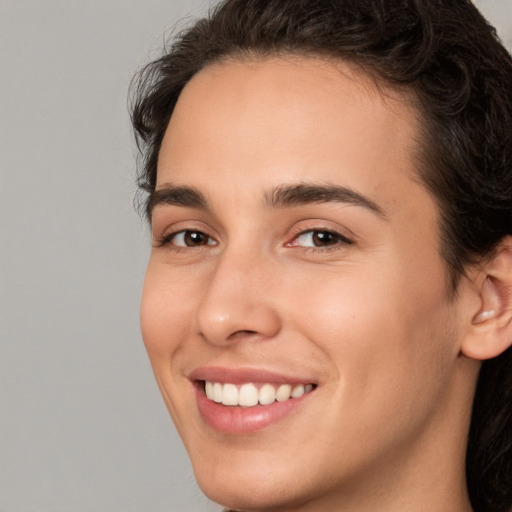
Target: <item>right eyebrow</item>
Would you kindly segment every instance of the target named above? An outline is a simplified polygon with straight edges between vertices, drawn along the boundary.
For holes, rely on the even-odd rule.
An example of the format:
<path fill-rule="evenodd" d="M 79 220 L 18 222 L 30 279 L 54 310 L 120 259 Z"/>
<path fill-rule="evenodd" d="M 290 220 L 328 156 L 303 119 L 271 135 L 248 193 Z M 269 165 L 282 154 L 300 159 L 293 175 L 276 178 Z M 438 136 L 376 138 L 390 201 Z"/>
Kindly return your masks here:
<path fill-rule="evenodd" d="M 355 205 L 363 207 L 371 211 L 382 218 L 386 218 L 384 211 L 379 205 L 369 198 L 348 187 L 328 184 L 319 184 L 305 182 L 301 183 L 288 185 L 281 185 L 269 191 L 265 195 L 265 203 L 272 208 L 283 208 L 315 203 L 326 203 L 335 202 Z"/>
<path fill-rule="evenodd" d="M 162 205 L 170 205 L 208 210 L 208 205 L 206 199 L 202 193 L 193 187 L 185 186 L 178 186 L 168 183 L 163 185 L 151 193 L 148 200 L 146 211 L 149 219 L 151 219 L 155 207 Z"/>

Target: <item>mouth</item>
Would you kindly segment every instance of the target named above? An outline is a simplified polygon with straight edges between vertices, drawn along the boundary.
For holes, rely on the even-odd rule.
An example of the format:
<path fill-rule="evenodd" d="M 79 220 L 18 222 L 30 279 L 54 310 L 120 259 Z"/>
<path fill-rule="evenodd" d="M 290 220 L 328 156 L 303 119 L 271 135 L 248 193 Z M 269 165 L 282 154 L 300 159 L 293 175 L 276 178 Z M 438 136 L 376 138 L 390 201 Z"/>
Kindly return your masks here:
<path fill-rule="evenodd" d="M 200 385 L 204 390 L 207 399 L 216 403 L 232 407 L 243 407 L 247 408 L 259 406 L 267 406 L 277 402 L 285 402 L 289 400 L 301 398 L 304 395 L 311 392 L 316 387 L 313 383 L 299 384 L 288 384 L 288 383 L 277 385 L 270 383 L 246 383 L 242 384 L 226 383 L 207 381 L 200 381 Z"/>
<path fill-rule="evenodd" d="M 278 424 L 286 418 L 300 410 L 315 396 L 318 384 L 308 379 L 292 378 L 271 372 L 247 369 L 231 370 L 220 368 L 205 368 L 196 370 L 189 378 L 194 387 L 198 412 L 206 426 L 218 432 L 231 435 L 250 434 Z"/>

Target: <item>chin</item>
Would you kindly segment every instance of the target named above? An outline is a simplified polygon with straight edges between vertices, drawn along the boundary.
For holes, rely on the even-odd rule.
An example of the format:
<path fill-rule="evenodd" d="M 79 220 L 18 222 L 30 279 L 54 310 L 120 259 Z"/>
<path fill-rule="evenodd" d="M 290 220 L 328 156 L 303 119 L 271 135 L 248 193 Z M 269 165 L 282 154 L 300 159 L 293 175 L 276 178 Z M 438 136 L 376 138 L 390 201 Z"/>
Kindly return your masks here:
<path fill-rule="evenodd" d="M 226 482 L 219 483 L 215 483 L 209 480 L 205 481 L 198 480 L 199 485 L 204 494 L 211 500 L 228 509 L 247 512 L 254 511 L 277 510 L 288 508 L 292 510 L 302 502 L 307 501 L 304 497 L 293 496 L 293 491 L 288 487 L 283 487 L 282 485 L 270 482 L 256 482 L 248 483 L 244 480 L 240 480 L 236 473 L 231 472 Z"/>
<path fill-rule="evenodd" d="M 196 479 L 201 490 L 211 500 L 229 509 L 248 511 L 283 510 L 293 510 L 302 504 L 314 498 L 315 491 L 319 491 L 318 482 L 311 482 L 311 488 L 304 477 L 304 467 L 295 460 L 291 465 L 276 461 L 272 463 L 270 454 L 259 455 L 253 458 L 248 454 L 242 454 L 238 457 L 217 458 L 217 462 L 213 463 L 205 458 L 199 456 L 200 461 L 193 465 Z"/>

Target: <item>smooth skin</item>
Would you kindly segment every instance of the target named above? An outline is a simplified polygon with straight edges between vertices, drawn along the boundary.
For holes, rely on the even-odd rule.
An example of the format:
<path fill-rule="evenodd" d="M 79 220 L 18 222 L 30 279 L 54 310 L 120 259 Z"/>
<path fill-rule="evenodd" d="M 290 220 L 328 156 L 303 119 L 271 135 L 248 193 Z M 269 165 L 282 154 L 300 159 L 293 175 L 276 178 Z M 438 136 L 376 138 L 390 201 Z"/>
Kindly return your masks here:
<path fill-rule="evenodd" d="M 157 191 L 186 186 L 203 195 L 203 204 L 156 204 L 152 213 L 153 246 L 145 280 L 141 312 L 142 335 L 163 397 L 189 454 L 200 487 L 214 502 L 243 511 L 471 512 L 464 477 L 464 458 L 470 411 L 480 360 L 506 349 L 507 342 L 481 349 L 482 332 L 494 332 L 488 323 L 503 309 L 501 289 L 482 268 L 461 279 L 458 295 L 450 296 L 445 263 L 440 255 L 438 207 L 417 176 L 415 156 L 418 150 L 417 116 L 407 99 L 373 82 L 347 64 L 306 57 L 290 56 L 239 61 L 231 59 L 206 67 L 187 84 L 178 101 L 163 142 L 158 163 Z M 296 411 L 263 429 L 242 436 L 216 432 L 200 416 L 190 375 L 199 367 L 264 369 L 318 383 Z M 296 190 L 298 186 L 347 188 L 360 199 L 307 202 L 300 194 L 295 203 L 270 201 L 279 190 Z M 502 251 L 500 268 L 511 269 L 509 247 Z M 487 301 L 496 313 L 485 316 Z"/>

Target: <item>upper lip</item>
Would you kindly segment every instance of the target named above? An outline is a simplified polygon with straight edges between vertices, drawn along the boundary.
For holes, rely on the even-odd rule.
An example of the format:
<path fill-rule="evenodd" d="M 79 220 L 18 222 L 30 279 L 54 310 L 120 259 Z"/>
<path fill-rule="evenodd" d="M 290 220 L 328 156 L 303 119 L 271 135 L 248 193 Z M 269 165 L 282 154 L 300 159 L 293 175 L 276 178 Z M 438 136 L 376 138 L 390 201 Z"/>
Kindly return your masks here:
<path fill-rule="evenodd" d="M 238 368 L 232 368 L 211 366 L 213 367 L 201 367 L 192 371 L 188 377 L 193 381 L 203 381 L 227 383 L 239 384 L 248 383 L 263 383 L 286 384 L 316 384 L 316 380 L 305 376 L 304 377 L 292 376 L 264 369 L 242 367 Z"/>

